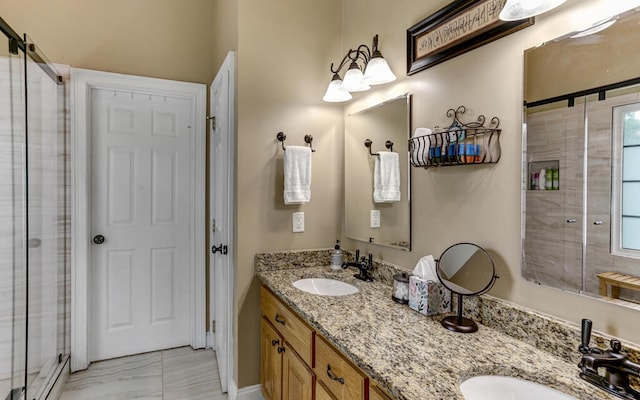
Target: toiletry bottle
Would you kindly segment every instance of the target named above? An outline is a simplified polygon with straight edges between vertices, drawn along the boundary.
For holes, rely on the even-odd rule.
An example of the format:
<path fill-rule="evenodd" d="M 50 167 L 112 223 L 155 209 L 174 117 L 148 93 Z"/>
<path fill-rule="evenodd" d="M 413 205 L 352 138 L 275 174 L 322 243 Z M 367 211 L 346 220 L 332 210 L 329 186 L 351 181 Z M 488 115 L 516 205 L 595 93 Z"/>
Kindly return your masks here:
<path fill-rule="evenodd" d="M 541 169 L 539 172 L 538 189 L 539 190 L 545 190 L 546 188 L 546 171 L 545 169 Z"/>
<path fill-rule="evenodd" d="M 559 190 L 559 168 L 554 168 L 553 171 L 553 176 L 552 189 L 555 190 Z"/>
<path fill-rule="evenodd" d="M 552 190 L 553 178 L 553 170 L 552 168 L 548 168 L 546 172 L 546 176 L 545 185 L 546 183 L 545 189 L 548 190 Z"/>
<path fill-rule="evenodd" d="M 341 242 L 338 240 L 336 240 L 336 245 L 334 246 L 334 250 L 331 255 L 331 269 L 334 270 L 341 270 L 342 268 L 343 258 L 343 254 L 339 244 Z"/>

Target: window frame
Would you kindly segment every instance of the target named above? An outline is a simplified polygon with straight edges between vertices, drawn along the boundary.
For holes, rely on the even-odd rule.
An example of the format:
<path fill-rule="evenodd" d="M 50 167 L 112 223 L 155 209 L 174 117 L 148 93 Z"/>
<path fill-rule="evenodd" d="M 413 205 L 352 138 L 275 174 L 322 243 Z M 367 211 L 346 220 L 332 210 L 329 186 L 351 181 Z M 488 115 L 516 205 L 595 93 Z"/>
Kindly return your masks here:
<path fill-rule="evenodd" d="M 623 198 L 622 194 L 623 178 L 624 126 L 624 115 L 630 112 L 640 112 L 640 102 L 623 105 L 614 106 L 612 110 L 612 161 L 611 165 L 612 173 L 611 216 L 611 251 L 612 255 L 640 259 L 640 249 L 628 249 L 622 247 L 622 226 Z"/>

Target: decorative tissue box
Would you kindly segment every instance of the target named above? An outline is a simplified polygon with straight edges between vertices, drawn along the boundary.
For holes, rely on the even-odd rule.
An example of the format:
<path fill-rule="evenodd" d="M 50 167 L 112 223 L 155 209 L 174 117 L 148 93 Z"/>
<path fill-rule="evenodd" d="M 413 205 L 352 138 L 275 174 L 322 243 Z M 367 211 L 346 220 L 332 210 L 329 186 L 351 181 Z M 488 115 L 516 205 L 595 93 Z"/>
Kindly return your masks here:
<path fill-rule="evenodd" d="M 416 276 L 410 276 L 409 281 L 409 307 L 418 312 L 427 315 L 432 315 L 448 313 L 451 309 L 451 292 L 438 282 L 424 280 Z"/>

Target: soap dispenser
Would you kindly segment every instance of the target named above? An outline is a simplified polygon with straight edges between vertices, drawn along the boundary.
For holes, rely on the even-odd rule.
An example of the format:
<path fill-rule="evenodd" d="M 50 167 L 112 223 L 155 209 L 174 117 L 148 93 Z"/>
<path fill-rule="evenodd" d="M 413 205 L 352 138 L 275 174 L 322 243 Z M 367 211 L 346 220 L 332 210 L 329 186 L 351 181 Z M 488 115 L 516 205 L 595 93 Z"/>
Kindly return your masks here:
<path fill-rule="evenodd" d="M 340 241 L 336 239 L 336 244 L 334 247 L 334 249 L 331 254 L 331 269 L 334 270 L 340 270 L 342 269 L 343 257 L 343 253 L 340 247 Z"/>

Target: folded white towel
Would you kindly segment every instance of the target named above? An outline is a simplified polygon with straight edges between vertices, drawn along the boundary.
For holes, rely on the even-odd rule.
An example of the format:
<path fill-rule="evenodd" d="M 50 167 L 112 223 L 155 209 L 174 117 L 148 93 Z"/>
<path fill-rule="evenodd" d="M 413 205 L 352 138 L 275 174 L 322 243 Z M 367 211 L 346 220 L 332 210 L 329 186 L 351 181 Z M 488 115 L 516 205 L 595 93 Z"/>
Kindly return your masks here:
<path fill-rule="evenodd" d="M 379 151 L 375 161 L 374 174 L 374 189 L 373 194 L 374 202 L 379 203 L 400 201 L 401 196 L 400 191 L 400 177 L 399 154 L 395 152 Z"/>
<path fill-rule="evenodd" d="M 302 146 L 287 146 L 284 155 L 284 204 L 298 204 L 310 202 L 311 192 L 311 156 L 312 152 L 310 147 Z"/>

